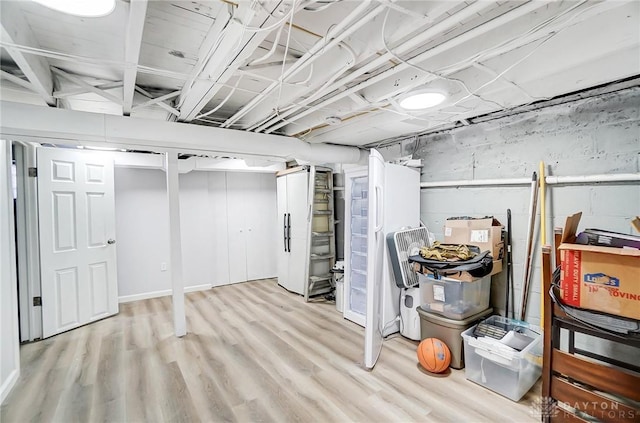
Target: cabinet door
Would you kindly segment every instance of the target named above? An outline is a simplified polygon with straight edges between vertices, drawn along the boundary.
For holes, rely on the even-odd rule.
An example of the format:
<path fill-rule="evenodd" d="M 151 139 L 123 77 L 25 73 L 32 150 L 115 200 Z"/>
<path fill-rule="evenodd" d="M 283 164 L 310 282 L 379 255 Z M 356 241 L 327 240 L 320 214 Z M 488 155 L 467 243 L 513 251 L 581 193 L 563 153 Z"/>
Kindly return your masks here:
<path fill-rule="evenodd" d="M 247 194 L 251 196 L 245 199 L 245 205 L 246 231 L 245 235 L 247 256 L 247 279 L 251 280 L 275 277 L 277 273 L 277 257 L 278 247 L 283 243 L 282 220 L 277 227 L 273 224 L 277 220 L 276 179 L 274 174 L 248 173 L 243 175 L 247 186 Z"/>
<path fill-rule="evenodd" d="M 247 266 L 246 231 L 247 231 L 246 220 L 247 208 L 251 206 L 250 199 L 251 190 L 246 181 L 243 173 L 233 172 L 227 172 L 227 216 L 229 263 L 229 275 L 230 283 L 234 283 L 243 281 L 247 281 Z"/>
<path fill-rule="evenodd" d="M 229 265 L 229 244 L 228 217 L 226 178 L 226 172 L 207 172 L 209 185 L 209 201 L 211 206 L 213 223 L 214 250 L 211 258 L 213 269 L 213 277 L 212 286 L 220 286 L 230 284 Z"/>
<path fill-rule="evenodd" d="M 308 239 L 309 234 L 310 216 L 310 202 L 308 196 L 308 172 L 304 171 L 287 175 L 287 208 L 291 218 L 290 229 L 290 237 L 300 239 Z"/>
<path fill-rule="evenodd" d="M 287 234 L 285 229 L 286 225 L 286 217 L 288 211 L 287 206 L 287 176 L 281 176 L 276 178 L 277 190 L 277 215 L 275 221 L 277 244 L 277 271 L 278 283 L 283 286 L 286 285 L 288 277 L 288 270 L 289 254 L 286 250 L 286 239 Z"/>
<path fill-rule="evenodd" d="M 308 244 L 306 239 L 300 238 L 292 238 L 290 241 L 290 245 L 291 251 L 288 258 L 288 269 L 287 284 L 280 284 L 290 291 L 302 295 L 304 294 L 304 289 L 308 276 L 309 257 L 308 252 Z"/>

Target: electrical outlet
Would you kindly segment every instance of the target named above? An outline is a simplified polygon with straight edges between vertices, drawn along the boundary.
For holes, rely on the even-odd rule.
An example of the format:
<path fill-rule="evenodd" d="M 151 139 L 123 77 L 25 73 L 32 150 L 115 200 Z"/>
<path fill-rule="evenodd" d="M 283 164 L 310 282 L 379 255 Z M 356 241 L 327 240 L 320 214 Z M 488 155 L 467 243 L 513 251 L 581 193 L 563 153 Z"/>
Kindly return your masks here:
<path fill-rule="evenodd" d="M 161 262 L 160 267 L 160 271 L 163 271 L 161 272 L 167 271 L 167 263 L 165 262 Z"/>

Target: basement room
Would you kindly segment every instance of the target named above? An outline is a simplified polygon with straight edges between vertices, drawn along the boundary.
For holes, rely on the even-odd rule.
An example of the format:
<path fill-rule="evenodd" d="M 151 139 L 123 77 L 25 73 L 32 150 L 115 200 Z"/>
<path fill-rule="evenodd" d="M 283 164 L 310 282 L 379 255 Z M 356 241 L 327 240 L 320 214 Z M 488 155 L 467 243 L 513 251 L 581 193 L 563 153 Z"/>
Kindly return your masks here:
<path fill-rule="evenodd" d="M 0 17 L 0 422 L 13 422 L 640 422 L 640 2 L 633 0 L 505 0 L 1 0 Z"/>

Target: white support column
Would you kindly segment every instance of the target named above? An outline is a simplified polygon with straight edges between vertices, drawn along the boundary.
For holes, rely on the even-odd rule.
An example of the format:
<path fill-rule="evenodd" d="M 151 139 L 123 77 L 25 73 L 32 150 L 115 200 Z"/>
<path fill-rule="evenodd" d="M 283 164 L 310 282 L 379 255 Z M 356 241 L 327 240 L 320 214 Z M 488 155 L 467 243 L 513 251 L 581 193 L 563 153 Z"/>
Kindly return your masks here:
<path fill-rule="evenodd" d="M 179 199 L 179 182 L 178 155 L 174 152 L 165 152 L 165 165 L 167 185 L 167 193 L 169 216 L 169 224 L 170 264 L 169 268 L 172 285 L 172 297 L 174 326 L 175 336 L 180 337 L 186 335 L 186 322 L 184 298 L 184 287 L 182 267 L 182 258 L 181 237 Z"/>

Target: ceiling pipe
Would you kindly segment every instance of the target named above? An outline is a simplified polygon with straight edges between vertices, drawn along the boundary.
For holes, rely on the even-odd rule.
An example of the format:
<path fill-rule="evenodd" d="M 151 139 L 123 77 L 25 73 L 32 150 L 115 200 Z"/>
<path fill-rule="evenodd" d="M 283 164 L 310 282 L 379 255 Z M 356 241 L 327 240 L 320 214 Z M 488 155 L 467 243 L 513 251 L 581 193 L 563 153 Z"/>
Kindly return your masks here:
<path fill-rule="evenodd" d="M 555 27 L 551 27 L 543 34 L 535 32 L 526 37 L 519 38 L 517 45 L 508 45 L 497 48 L 490 52 L 482 55 L 482 59 L 487 60 L 498 56 L 502 54 L 543 38 L 551 32 L 557 32 L 565 28 L 561 26 L 559 30 Z M 456 38 L 437 46 L 409 60 L 413 63 L 423 61 L 461 43 L 467 41 L 474 36 L 479 36 L 474 32 L 477 28 L 462 35 L 463 39 Z M 589 18 L 594 14 L 601 12 L 617 6 L 613 1 L 596 5 L 598 6 L 589 6 L 590 13 L 585 13 L 579 12 L 580 16 L 576 19 L 574 15 L 571 19 L 572 24 L 578 23 Z M 446 67 L 440 70 L 440 75 L 445 78 L 472 65 L 473 61 L 470 59 L 466 61 L 462 61 Z M 287 123 L 293 122 L 308 115 L 332 102 L 332 98 L 320 104 L 310 107 L 303 113 L 287 120 L 289 122 L 281 123 L 265 133 L 269 133 L 283 126 Z M 373 110 L 378 109 L 376 105 L 388 100 L 389 95 L 372 99 L 370 104 L 350 111 L 353 113 L 363 110 Z M 352 90 L 358 90 L 366 88 L 369 84 L 366 80 L 363 84 L 345 91 L 349 95 L 353 95 Z M 418 85 L 423 85 L 438 78 L 437 76 L 429 75 L 426 78 L 419 81 Z M 318 124 L 322 124 L 322 120 L 317 122 L 310 122 L 307 124 L 310 128 Z M 408 90 L 414 89 L 416 85 L 411 85 L 405 88 Z M 458 40 L 455 45 L 447 44 Z M 404 66 L 405 70 L 409 70 L 410 67 Z M 280 116 L 287 117 L 283 112 Z M 570 10 L 574 9 L 577 6 L 573 6 Z M 585 4 L 584 0 L 580 5 Z"/>
<path fill-rule="evenodd" d="M 395 54 L 404 54 L 418 47 L 431 39 L 432 37 L 441 32 L 446 32 L 463 21 L 488 9 L 495 7 L 492 2 L 479 1 L 451 15 L 412 38 L 403 43 L 395 48 Z M 394 58 L 392 54 L 388 52 L 378 57 L 374 60 L 327 87 L 322 92 L 318 92 L 313 98 L 317 98 L 330 93 L 342 87 L 355 80 L 366 73 L 370 72 L 383 65 Z M 269 133 L 287 124 L 279 118 L 286 118 L 301 109 L 313 100 L 304 100 L 299 102 L 299 106 L 288 111 L 282 114 L 256 129 L 258 133 L 279 122 L 281 122 L 273 127 L 264 132 Z M 406 65 L 401 64 L 383 73 L 387 75 L 389 71 L 397 72 L 401 65 L 403 70 Z M 298 116 L 294 116 L 294 120 L 297 120 Z M 321 104 L 328 103 L 326 101 Z"/>
<path fill-rule="evenodd" d="M 603 183 L 613 183 L 636 182 L 640 182 L 640 173 L 632 173 L 628 174 L 602 174 L 575 176 L 545 176 L 545 183 L 548 185 L 573 185 Z M 452 188 L 475 187 L 500 186 L 529 186 L 531 183 L 531 178 L 508 178 L 504 179 L 486 179 L 421 182 L 419 186 L 423 189 L 434 188 Z"/>
<path fill-rule="evenodd" d="M 220 155 L 258 156 L 288 160 L 296 159 L 316 164 L 331 163 L 367 164 L 367 151 L 354 147 L 324 144 L 310 144 L 296 138 L 283 136 L 262 134 L 183 123 L 134 118 L 44 107 L 27 104 L 0 101 L 0 135 L 5 139 L 19 141 L 46 142 L 57 144 L 83 145 L 90 144 L 123 148 L 148 150 L 162 152 L 166 151 L 195 152 Z"/>
<path fill-rule="evenodd" d="M 445 42 L 410 59 L 413 65 L 419 63 L 445 51 L 475 38 L 487 31 L 492 30 L 509 21 L 523 16 L 542 6 L 541 2 L 533 1 L 505 13 L 494 19 L 459 36 Z M 299 102 L 299 106 L 279 115 L 287 121 L 281 121 L 264 132 L 271 133 L 289 123 L 294 122 L 330 104 L 391 76 L 396 73 L 412 67 L 406 63 L 401 63 L 395 67 L 357 85 L 341 92 L 334 96 L 314 106 L 308 108 L 294 117 L 287 117 L 309 104 L 305 101 Z M 572 18 L 572 24 L 588 19 L 594 14 L 616 7 L 615 2 L 606 2 L 589 8 L 590 13 L 582 13 L 578 19 Z M 445 77 L 467 67 L 468 63 L 458 64 L 454 67 L 450 67 L 443 73 Z M 513 46 L 504 46 L 488 55 L 482 57 L 486 59 L 514 49 Z M 526 37 L 521 38 L 518 47 L 541 37 L 536 32 Z M 344 79 L 334 83 L 333 89 L 346 83 Z M 271 121 L 276 122 L 280 119 L 275 119 Z M 432 76 L 429 80 L 436 78 Z"/>
<path fill-rule="evenodd" d="M 279 87 L 280 81 L 284 81 L 314 62 L 320 57 L 319 52 L 323 50 L 328 50 L 339 44 L 342 40 L 352 34 L 366 23 L 385 10 L 385 6 L 378 6 L 363 17 L 359 17 L 364 10 L 370 6 L 371 0 L 364 1 L 343 20 L 337 25 L 333 27 L 326 37 L 320 39 L 294 64 L 282 74 L 278 81 L 271 84 L 259 95 L 255 97 L 246 105 L 227 120 L 221 127 L 228 127 L 244 116 L 266 98 L 266 96 Z"/>

